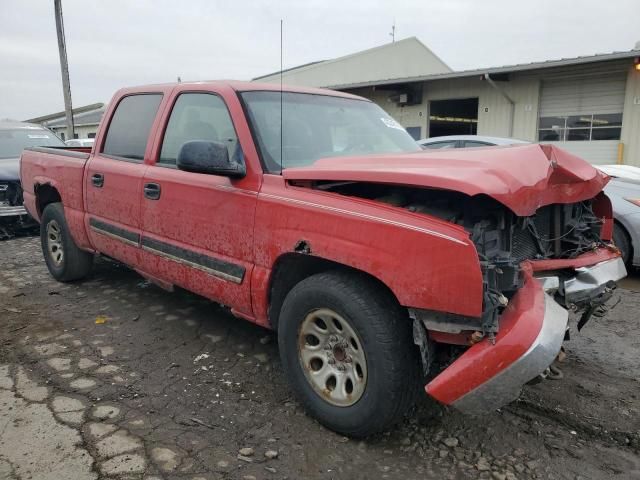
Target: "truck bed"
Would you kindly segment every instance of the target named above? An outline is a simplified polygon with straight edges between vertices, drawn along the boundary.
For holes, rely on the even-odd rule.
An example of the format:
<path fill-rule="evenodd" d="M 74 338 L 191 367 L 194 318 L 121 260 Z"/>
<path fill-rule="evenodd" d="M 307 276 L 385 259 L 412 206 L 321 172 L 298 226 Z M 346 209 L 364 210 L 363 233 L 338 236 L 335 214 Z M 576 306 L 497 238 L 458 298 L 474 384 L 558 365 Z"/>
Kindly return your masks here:
<path fill-rule="evenodd" d="M 20 177 L 22 182 L 25 208 L 34 218 L 39 219 L 41 213 L 36 204 L 36 189 L 46 185 L 52 186 L 59 192 L 66 209 L 72 209 L 78 211 L 83 211 L 83 196 L 82 189 L 83 185 L 84 167 L 91 154 L 91 148 L 85 147 L 62 147 L 58 148 L 46 147 L 33 147 L 25 150 L 21 156 Z"/>

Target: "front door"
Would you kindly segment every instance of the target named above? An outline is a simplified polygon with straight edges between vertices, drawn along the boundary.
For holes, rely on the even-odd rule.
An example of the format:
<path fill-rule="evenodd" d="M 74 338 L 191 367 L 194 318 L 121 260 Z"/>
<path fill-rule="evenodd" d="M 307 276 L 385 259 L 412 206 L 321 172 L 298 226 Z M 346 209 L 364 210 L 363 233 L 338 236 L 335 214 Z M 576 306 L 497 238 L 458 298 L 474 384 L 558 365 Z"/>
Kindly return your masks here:
<path fill-rule="evenodd" d="M 86 192 L 86 205 L 88 228 L 91 241 L 95 249 L 134 267 L 139 264 L 140 220 L 140 207 L 142 192 L 142 178 L 147 166 L 144 162 L 149 136 L 163 95 L 159 94 L 138 94 L 123 97 L 118 104 L 112 117 L 102 145 L 97 145 L 95 154 L 91 159 L 85 172 Z"/>
<path fill-rule="evenodd" d="M 176 168 L 176 160 L 183 143 L 194 140 L 202 140 L 226 144 L 230 156 L 240 162 L 244 161 L 242 149 L 226 104 L 222 97 L 210 92 L 183 92 L 176 94 L 155 163 L 149 166 L 144 175 L 143 184 L 144 193 L 141 210 L 143 235 L 142 246 L 143 270 L 154 276 L 232 307 L 236 312 L 247 317 L 251 317 L 250 283 L 253 260 L 253 226 L 257 192 L 250 179 L 232 179 L 222 176 L 183 171 Z"/>

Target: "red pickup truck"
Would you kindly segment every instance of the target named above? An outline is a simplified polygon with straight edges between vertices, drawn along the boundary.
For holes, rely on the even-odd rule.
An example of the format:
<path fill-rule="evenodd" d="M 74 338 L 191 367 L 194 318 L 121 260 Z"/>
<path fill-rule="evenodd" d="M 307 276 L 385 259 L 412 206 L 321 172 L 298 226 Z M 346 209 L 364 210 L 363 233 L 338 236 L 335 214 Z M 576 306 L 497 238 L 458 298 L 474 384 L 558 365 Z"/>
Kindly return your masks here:
<path fill-rule="evenodd" d="M 75 281 L 89 274 L 96 253 L 116 259 L 168 290 L 176 285 L 228 306 L 236 316 L 277 331 L 283 369 L 300 401 L 317 420 L 343 434 L 361 437 L 387 428 L 410 408 L 421 381 L 434 399 L 469 413 L 489 412 L 515 399 L 524 384 L 542 375 L 554 361 L 567 335 L 568 310 L 581 312 L 581 325 L 612 296 L 616 281 L 627 274 L 612 240 L 611 203 L 601 191 L 609 178 L 579 158 L 552 146 L 532 145 L 423 152 L 402 127 L 371 101 L 339 92 L 238 82 L 205 82 L 138 87 L 117 91 L 104 117 L 93 149 L 30 148 L 21 155 L 21 175 L 26 209 L 41 223 L 42 250 L 50 273 L 59 281 Z"/>

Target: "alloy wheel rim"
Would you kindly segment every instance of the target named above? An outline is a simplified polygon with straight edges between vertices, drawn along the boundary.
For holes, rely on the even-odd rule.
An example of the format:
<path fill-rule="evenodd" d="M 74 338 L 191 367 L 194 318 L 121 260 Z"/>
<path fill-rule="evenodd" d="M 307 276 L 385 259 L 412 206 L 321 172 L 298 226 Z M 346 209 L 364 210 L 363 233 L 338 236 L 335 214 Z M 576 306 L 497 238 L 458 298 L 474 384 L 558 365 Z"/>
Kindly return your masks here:
<path fill-rule="evenodd" d="M 64 253 L 62 243 L 62 235 L 60 226 L 56 220 L 51 220 L 47 225 L 46 234 L 47 232 L 47 247 L 51 260 L 56 266 L 60 266 L 62 264 L 64 257 Z"/>
<path fill-rule="evenodd" d="M 360 338 L 348 321 L 331 309 L 324 308 L 311 311 L 305 318 L 300 327 L 298 338 L 298 350 L 300 363 L 307 380 L 313 388 L 324 400 L 333 405 L 343 407 L 354 405 L 362 396 L 365 390 L 367 379 L 367 365 L 366 358 Z"/>

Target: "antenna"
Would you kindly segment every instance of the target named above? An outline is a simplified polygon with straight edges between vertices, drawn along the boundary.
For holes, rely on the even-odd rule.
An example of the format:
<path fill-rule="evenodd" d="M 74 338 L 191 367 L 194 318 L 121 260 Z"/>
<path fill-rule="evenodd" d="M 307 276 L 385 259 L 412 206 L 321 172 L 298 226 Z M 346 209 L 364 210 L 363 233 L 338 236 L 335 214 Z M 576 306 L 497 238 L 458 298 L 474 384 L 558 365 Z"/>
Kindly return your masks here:
<path fill-rule="evenodd" d="M 395 41 L 395 33 L 396 27 L 395 23 L 395 19 L 394 17 L 393 23 L 391 28 L 391 32 L 389 34 L 392 38 L 392 43 L 396 42 Z"/>
<path fill-rule="evenodd" d="M 281 172 L 283 168 L 283 18 L 280 21 L 280 158 Z"/>

